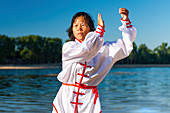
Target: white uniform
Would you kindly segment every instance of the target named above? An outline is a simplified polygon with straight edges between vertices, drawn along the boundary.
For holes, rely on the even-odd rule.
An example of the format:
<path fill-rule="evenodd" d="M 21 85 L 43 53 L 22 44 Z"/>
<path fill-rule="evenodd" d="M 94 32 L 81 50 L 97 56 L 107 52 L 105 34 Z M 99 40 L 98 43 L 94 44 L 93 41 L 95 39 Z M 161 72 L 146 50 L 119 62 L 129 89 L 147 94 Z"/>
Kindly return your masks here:
<path fill-rule="evenodd" d="M 62 52 L 62 59 L 63 63 L 62 70 L 58 76 L 58 80 L 63 83 L 58 92 L 53 102 L 53 109 L 52 113 L 101 113 L 101 107 L 98 93 L 97 89 L 97 85 L 102 81 L 112 67 L 115 62 L 128 56 L 133 48 L 132 43 L 136 36 L 136 28 L 132 26 L 130 21 L 121 20 L 123 24 L 119 29 L 122 33 L 123 38 L 118 40 L 114 42 L 105 42 L 104 44 L 103 33 L 104 31 L 101 26 L 97 26 L 96 31 L 87 34 L 83 43 L 78 40 L 68 42 L 63 45 Z"/>

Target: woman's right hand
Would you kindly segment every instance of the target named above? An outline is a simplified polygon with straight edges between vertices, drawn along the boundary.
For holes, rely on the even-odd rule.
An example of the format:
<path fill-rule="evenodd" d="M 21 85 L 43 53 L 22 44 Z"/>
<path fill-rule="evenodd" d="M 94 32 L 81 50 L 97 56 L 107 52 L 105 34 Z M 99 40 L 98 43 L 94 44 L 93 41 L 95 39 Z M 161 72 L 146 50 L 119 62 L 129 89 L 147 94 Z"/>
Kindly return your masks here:
<path fill-rule="evenodd" d="M 105 28 L 104 21 L 103 21 L 101 16 L 102 16 L 99 12 L 98 17 L 98 25 L 102 26 L 103 28 L 104 30 Z"/>
<path fill-rule="evenodd" d="M 123 19 L 123 20 L 127 20 L 128 21 L 129 20 L 128 15 L 129 15 L 129 11 L 125 8 L 121 8 L 120 7 L 119 12 L 121 15 Z"/>

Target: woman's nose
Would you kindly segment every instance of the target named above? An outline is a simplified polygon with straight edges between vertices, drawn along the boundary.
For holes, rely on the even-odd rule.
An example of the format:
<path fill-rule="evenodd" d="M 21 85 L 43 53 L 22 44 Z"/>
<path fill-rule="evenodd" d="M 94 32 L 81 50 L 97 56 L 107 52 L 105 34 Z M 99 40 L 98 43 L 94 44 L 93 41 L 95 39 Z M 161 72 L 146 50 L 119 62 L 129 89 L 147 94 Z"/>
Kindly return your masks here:
<path fill-rule="evenodd" d="M 80 24 L 78 27 L 79 32 L 80 31 L 82 30 L 82 26 Z"/>

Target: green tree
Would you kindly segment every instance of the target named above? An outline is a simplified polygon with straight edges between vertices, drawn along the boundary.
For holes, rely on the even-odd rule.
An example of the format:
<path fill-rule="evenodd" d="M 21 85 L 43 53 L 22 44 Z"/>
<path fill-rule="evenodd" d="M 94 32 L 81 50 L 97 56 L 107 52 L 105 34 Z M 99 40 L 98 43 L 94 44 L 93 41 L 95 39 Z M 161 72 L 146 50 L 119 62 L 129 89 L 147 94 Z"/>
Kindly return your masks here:
<path fill-rule="evenodd" d="M 168 60 L 169 58 L 168 62 L 169 60 L 168 64 L 170 64 L 170 45 L 167 50 L 168 52 Z"/>
<path fill-rule="evenodd" d="M 71 39 L 67 39 L 66 41 L 65 39 L 65 42 L 69 42 L 70 40 Z"/>
<path fill-rule="evenodd" d="M 137 59 L 137 46 L 135 42 L 133 42 L 133 49 L 128 58 L 127 57 L 129 64 L 135 64 Z"/>
<path fill-rule="evenodd" d="M 28 36 L 22 37 L 17 39 L 18 44 L 17 47 L 18 52 L 19 50 L 19 55 L 20 55 L 22 60 L 27 63 L 49 63 L 60 62 L 61 60 L 61 56 L 62 40 L 58 38 L 49 38 L 38 36 L 30 35 Z"/>
<path fill-rule="evenodd" d="M 146 64 L 153 63 L 155 61 L 155 57 L 153 56 L 155 56 L 153 52 L 151 52 L 153 51 L 149 49 L 145 44 L 141 44 L 138 49 L 137 59 L 137 63 L 142 64 Z"/>
<path fill-rule="evenodd" d="M 21 59 L 24 63 L 33 63 L 34 62 L 33 58 L 34 59 L 33 51 L 32 50 L 34 46 L 32 45 L 34 44 L 33 41 L 33 35 L 28 35 L 30 36 L 17 37 L 16 41 L 17 45 L 16 49 L 18 52 Z"/>
<path fill-rule="evenodd" d="M 22 55 L 22 60 L 26 63 L 32 63 L 32 59 L 33 55 L 32 56 L 32 51 L 27 48 L 25 49 L 23 49 L 20 53 L 21 57 Z"/>
<path fill-rule="evenodd" d="M 170 63 L 170 58 L 169 60 L 170 56 L 168 52 L 169 52 L 169 50 L 168 43 L 164 43 L 163 41 L 162 45 L 159 46 L 154 49 L 155 52 L 157 56 L 157 63 L 167 64 Z"/>
<path fill-rule="evenodd" d="M 43 58 L 44 56 L 43 61 L 45 61 L 45 63 L 48 63 L 61 62 L 61 56 L 62 44 L 62 40 L 58 38 L 45 38 L 44 41 L 44 45 L 42 49 L 43 56 Z"/>
<path fill-rule="evenodd" d="M 15 43 L 13 38 L 9 38 L 8 36 L 4 35 L 0 35 L 0 63 L 8 63 L 12 62 L 14 56 L 15 50 Z"/>

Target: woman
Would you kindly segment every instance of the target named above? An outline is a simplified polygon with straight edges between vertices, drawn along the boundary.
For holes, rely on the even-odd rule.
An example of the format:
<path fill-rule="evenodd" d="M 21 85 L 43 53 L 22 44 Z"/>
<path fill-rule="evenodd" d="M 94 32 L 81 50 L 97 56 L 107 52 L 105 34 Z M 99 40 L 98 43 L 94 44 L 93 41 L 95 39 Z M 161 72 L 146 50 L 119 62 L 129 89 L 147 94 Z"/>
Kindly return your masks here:
<path fill-rule="evenodd" d="M 58 74 L 58 79 L 62 84 L 54 100 L 53 105 L 53 113 L 102 113 L 101 108 L 97 86 L 104 78 L 107 74 L 115 62 L 128 56 L 133 49 L 132 44 L 136 36 L 136 28 L 132 26 L 129 20 L 128 15 L 129 11 L 123 7 L 118 10 L 122 17 L 121 21 L 122 21 L 123 25 L 119 29 L 122 33 L 123 38 L 118 40 L 114 42 L 104 42 L 103 35 L 105 26 L 100 14 L 98 14 L 98 25 L 95 31 L 94 26 L 92 19 L 87 13 L 81 12 L 75 14 L 72 19 L 70 28 L 68 30 L 68 34 L 71 41 L 64 44 L 62 51 L 62 71 Z"/>

